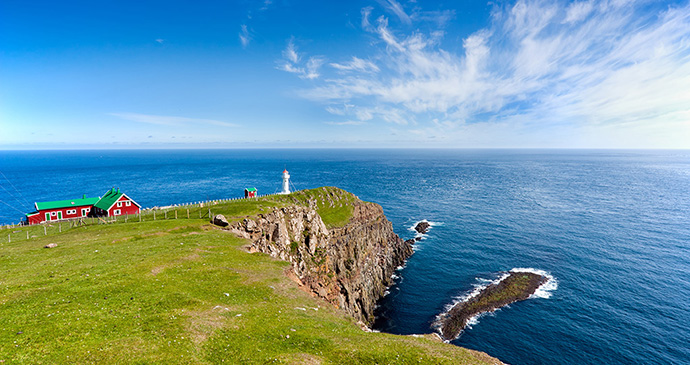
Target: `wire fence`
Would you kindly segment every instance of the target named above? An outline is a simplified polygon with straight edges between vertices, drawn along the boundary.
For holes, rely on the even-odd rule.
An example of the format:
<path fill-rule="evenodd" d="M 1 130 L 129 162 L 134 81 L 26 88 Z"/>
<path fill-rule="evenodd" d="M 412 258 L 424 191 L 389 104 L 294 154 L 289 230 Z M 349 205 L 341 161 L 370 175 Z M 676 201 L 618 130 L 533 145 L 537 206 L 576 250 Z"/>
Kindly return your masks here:
<path fill-rule="evenodd" d="M 267 194 L 249 198 L 243 197 L 202 201 L 141 209 L 140 213 L 136 214 L 107 217 L 86 217 L 58 220 L 54 220 L 32 225 L 18 224 L 0 226 L 0 243 L 5 242 L 10 243 L 68 231 L 68 230 L 80 227 L 103 224 L 131 223 L 175 219 L 210 219 L 213 215 L 213 207 L 217 205 L 242 200 L 250 200 L 273 196 L 279 194 Z"/>

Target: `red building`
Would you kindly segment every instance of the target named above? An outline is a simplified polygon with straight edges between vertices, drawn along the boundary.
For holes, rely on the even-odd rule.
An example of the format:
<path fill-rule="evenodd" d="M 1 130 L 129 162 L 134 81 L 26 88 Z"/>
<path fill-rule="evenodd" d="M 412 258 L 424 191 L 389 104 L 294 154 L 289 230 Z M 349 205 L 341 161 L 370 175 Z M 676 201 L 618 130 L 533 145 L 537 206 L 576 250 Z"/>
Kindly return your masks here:
<path fill-rule="evenodd" d="M 67 200 L 47 202 L 35 202 L 36 211 L 25 215 L 27 224 L 36 224 L 44 222 L 87 217 L 114 216 L 139 213 L 141 206 L 126 195 L 118 190 L 114 188 L 107 191 L 103 197 L 97 198 L 87 198 L 84 196 L 80 199 Z"/>
<path fill-rule="evenodd" d="M 256 197 L 257 195 L 257 189 L 255 188 L 246 188 L 245 191 L 245 198 Z"/>

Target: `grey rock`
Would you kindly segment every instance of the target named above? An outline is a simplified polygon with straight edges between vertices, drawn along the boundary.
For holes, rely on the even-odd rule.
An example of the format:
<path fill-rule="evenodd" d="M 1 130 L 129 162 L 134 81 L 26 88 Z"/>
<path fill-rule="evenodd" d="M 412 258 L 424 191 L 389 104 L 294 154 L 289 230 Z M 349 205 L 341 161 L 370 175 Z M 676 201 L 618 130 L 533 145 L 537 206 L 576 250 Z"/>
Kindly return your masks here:
<path fill-rule="evenodd" d="M 210 222 L 215 225 L 223 227 L 227 227 L 229 224 L 229 223 L 225 217 L 221 214 L 218 214 L 213 217 Z"/>

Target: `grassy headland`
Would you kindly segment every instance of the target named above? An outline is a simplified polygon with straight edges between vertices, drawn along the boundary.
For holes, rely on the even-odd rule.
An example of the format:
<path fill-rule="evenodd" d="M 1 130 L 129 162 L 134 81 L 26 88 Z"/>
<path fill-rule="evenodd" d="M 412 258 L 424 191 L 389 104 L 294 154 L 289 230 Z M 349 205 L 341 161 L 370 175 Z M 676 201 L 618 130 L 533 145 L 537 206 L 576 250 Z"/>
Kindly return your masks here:
<path fill-rule="evenodd" d="M 288 263 L 272 259 L 264 254 L 249 254 L 240 248 L 248 242 L 208 225 L 207 219 L 178 219 L 97 225 L 73 228 L 63 233 L 36 237 L 29 240 L 0 244 L 0 362 L 13 363 L 308 363 L 495 363 L 493 359 L 483 354 L 435 341 L 432 336 L 416 337 L 364 332 L 343 312 L 299 289 L 284 273 Z M 357 198 L 334 187 L 280 196 L 215 205 L 212 210 L 234 220 L 289 204 L 307 204 L 309 199 L 317 200 L 319 213 L 329 227 L 347 223 L 352 207 L 344 203 Z M 342 196 L 335 204 L 323 194 Z M 48 243 L 57 243 L 57 248 L 42 248 Z"/>

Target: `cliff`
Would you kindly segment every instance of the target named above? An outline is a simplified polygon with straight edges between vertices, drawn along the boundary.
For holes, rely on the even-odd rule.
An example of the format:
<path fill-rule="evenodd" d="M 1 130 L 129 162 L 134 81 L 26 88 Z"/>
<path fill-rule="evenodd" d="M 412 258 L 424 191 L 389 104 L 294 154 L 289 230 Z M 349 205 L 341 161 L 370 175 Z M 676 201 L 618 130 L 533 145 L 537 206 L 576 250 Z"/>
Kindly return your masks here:
<path fill-rule="evenodd" d="M 226 228 L 239 236 L 251 240 L 249 252 L 262 252 L 292 263 L 289 274 L 301 287 L 343 309 L 353 317 L 369 326 L 373 323 L 376 303 L 384 294 L 387 287 L 391 285 L 393 272 L 413 253 L 411 244 L 402 240 L 394 233 L 391 222 L 386 219 L 381 206 L 360 200 L 349 193 L 339 190 L 334 194 L 327 195 L 327 200 L 308 199 L 305 205 L 294 199 L 295 205 L 286 206 L 232 223 Z M 334 207 L 351 213 L 345 224 L 327 227 L 319 212 L 319 206 Z"/>

